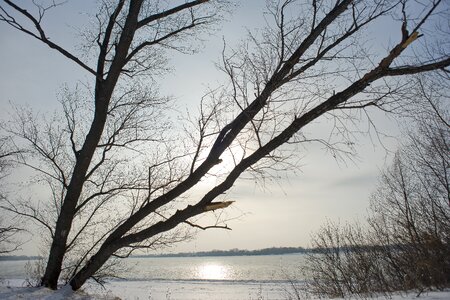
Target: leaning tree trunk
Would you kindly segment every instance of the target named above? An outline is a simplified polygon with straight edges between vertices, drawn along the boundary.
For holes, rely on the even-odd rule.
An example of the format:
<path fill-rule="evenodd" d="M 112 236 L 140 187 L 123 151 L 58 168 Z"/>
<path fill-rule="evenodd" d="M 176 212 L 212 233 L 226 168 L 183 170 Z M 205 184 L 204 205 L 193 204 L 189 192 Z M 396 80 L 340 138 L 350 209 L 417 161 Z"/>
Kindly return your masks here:
<path fill-rule="evenodd" d="M 66 252 L 66 247 L 69 234 L 72 226 L 72 222 L 76 212 L 76 208 L 83 186 L 87 172 L 96 148 L 102 134 L 106 121 L 106 108 L 96 111 L 93 122 L 82 149 L 79 152 L 71 180 L 66 193 L 56 225 L 45 272 L 41 280 L 41 285 L 52 289 L 56 289 L 62 267 L 62 263 Z"/>
<path fill-rule="evenodd" d="M 90 163 L 101 138 L 106 121 L 108 112 L 108 108 L 113 92 L 124 66 L 127 62 L 126 58 L 135 33 L 138 27 L 137 21 L 142 4 L 142 0 L 131 1 L 129 7 L 129 11 L 119 41 L 115 46 L 115 54 L 107 73 L 106 79 L 103 78 L 105 74 L 104 70 L 111 28 L 109 28 L 109 34 L 105 34 L 105 39 L 101 47 L 101 51 L 97 65 L 95 97 L 95 115 L 88 134 L 82 148 L 77 155 L 77 160 L 69 186 L 61 210 L 56 226 L 45 274 L 41 281 L 41 285 L 48 287 L 52 289 L 56 289 L 66 249 L 67 241 L 78 202 Z M 115 14 L 119 13 L 125 1 L 121 1 Z M 111 24 L 115 22 L 115 16 L 112 16 L 110 20 Z"/>
<path fill-rule="evenodd" d="M 203 206 L 199 205 L 188 206 L 188 209 L 178 211 L 171 217 L 165 221 L 161 221 L 141 232 L 127 235 L 128 236 L 122 236 L 116 232 L 112 233 L 98 250 L 86 263 L 83 268 L 78 271 L 70 280 L 70 284 L 73 290 L 77 290 L 102 267 L 113 254 L 118 250 L 126 246 L 137 243 L 161 233 L 166 232 L 174 228 L 191 217 L 199 214 L 204 211 Z"/>
<path fill-rule="evenodd" d="M 77 290 L 91 277 L 100 269 L 113 254 L 116 251 L 121 247 L 117 245 L 103 245 L 95 255 L 91 257 L 91 258 L 79 272 L 70 280 L 70 284 L 73 290 Z"/>

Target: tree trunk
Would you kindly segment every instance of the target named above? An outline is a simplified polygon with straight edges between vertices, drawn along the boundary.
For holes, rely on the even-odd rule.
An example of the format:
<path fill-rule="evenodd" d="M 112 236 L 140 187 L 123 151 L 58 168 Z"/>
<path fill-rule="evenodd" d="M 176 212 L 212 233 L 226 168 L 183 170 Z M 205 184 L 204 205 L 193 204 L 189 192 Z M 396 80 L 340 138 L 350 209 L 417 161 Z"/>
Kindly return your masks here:
<path fill-rule="evenodd" d="M 93 256 L 91 258 L 80 271 L 78 271 L 76 275 L 70 280 L 70 284 L 73 290 L 77 290 L 94 274 L 102 267 L 115 251 L 116 251 L 121 247 L 117 245 L 105 245 L 99 249 L 99 251 Z"/>
<path fill-rule="evenodd" d="M 52 289 L 56 289 L 62 266 L 63 259 L 65 254 L 68 236 L 71 228 L 75 210 L 74 205 L 76 205 L 78 198 L 68 197 L 74 194 L 68 192 L 63 205 L 64 209 L 62 209 L 55 228 L 55 234 L 53 238 L 47 263 L 45 273 L 41 280 L 41 285 Z"/>
<path fill-rule="evenodd" d="M 79 151 L 73 173 L 57 222 L 45 273 L 41 281 L 41 285 L 52 289 L 56 289 L 66 249 L 68 236 L 71 229 L 73 219 L 76 212 L 76 208 L 91 161 L 102 135 L 107 118 L 108 108 L 112 94 L 123 68 L 126 63 L 126 58 L 137 27 L 137 20 L 142 3 L 142 0 L 137 0 L 130 4 L 129 12 L 119 42 L 116 46 L 116 54 L 109 70 L 107 79 L 103 80 L 97 77 L 95 93 L 95 115 L 85 141 L 81 150 Z M 99 66 L 104 66 L 104 57 L 98 62 Z M 103 75 L 103 67 L 101 67 L 97 76 Z M 111 252 L 102 263 L 103 264 L 113 252 Z"/>
<path fill-rule="evenodd" d="M 47 263 L 45 273 L 41 280 L 41 285 L 52 289 L 56 289 L 62 266 L 63 259 L 66 252 L 66 247 L 69 234 L 72 226 L 72 222 L 76 212 L 76 208 L 83 186 L 88 169 L 103 131 L 106 121 L 106 109 L 101 109 L 96 111 L 92 125 L 84 143 L 83 147 L 79 152 L 71 180 L 58 217 Z"/>

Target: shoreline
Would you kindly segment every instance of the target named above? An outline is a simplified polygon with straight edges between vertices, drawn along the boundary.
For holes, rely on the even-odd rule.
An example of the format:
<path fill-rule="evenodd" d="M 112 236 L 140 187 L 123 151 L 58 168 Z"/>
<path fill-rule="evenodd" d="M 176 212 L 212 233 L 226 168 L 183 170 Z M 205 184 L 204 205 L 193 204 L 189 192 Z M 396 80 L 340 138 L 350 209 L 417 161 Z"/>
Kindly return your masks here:
<path fill-rule="evenodd" d="M 77 294 L 84 299 L 88 295 L 94 299 L 131 299 L 136 300 L 140 299 L 153 300 L 222 300 L 261 299 L 280 300 L 287 299 L 289 283 L 271 282 L 200 281 L 172 280 L 112 280 L 105 283 L 103 287 L 93 282 L 89 282 L 78 292 L 73 293 L 75 298 L 68 297 L 67 290 L 71 288 L 68 286 L 63 287 L 56 293 L 44 288 L 34 288 L 26 287 L 26 283 L 25 279 L 4 279 L 0 284 L 0 299 L 15 299 L 20 296 L 23 299 L 45 299 L 49 300 L 54 298 L 40 297 L 44 290 L 50 297 L 52 293 L 61 296 L 61 292 L 68 299 L 78 299 L 76 295 Z"/>
<path fill-rule="evenodd" d="M 230 283 L 184 282 L 171 280 L 161 281 L 152 281 L 154 280 L 140 281 L 127 280 L 119 281 L 112 281 L 105 284 L 104 288 L 91 282 L 79 291 L 73 292 L 69 286 L 64 286 L 55 292 L 45 288 L 34 288 L 24 286 L 25 279 L 5 279 L 0 282 L 0 299 L 34 299 L 57 300 L 67 299 L 68 300 L 95 300 L 99 299 L 106 300 L 183 300 L 278 300 L 297 299 L 294 297 L 294 290 L 288 285 L 281 285 L 275 282 L 271 283 Z M 432 300 L 443 300 L 450 299 L 450 290 L 426 292 L 416 299 L 416 293 L 391 294 L 390 299 L 395 300 L 413 299 Z M 372 299 L 386 299 L 383 295 Z"/>

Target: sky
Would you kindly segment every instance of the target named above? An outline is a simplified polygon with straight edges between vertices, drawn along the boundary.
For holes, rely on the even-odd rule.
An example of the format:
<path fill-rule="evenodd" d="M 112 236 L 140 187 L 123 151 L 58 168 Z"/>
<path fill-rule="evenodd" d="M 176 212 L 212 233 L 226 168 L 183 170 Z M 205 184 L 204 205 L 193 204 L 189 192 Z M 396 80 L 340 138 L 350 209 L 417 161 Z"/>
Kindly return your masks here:
<path fill-rule="evenodd" d="M 399 131 L 396 120 L 386 118 L 383 114 L 375 112 L 374 117 L 380 130 L 394 137 L 385 139 L 382 146 L 373 136 L 360 136 L 357 141 L 357 158 L 353 161 L 338 162 L 320 146 L 310 146 L 301 153 L 303 166 L 301 172 L 291 173 L 275 181 L 262 184 L 240 179 L 227 198 L 236 201 L 227 212 L 231 220 L 226 224 L 233 229 L 229 231 L 215 229 L 199 232 L 195 239 L 174 246 L 164 252 L 205 251 L 215 249 L 255 249 L 276 246 L 309 246 L 310 235 L 328 220 L 344 222 L 364 219 L 367 212 L 370 194 L 374 191 L 379 173 L 390 161 L 391 155 L 385 148 L 395 151 Z M 0 119 L 7 120 L 11 108 L 10 103 L 30 106 L 36 111 L 44 112 L 58 108 L 56 95 L 63 85 L 92 80 L 90 75 L 55 51 L 4 24 L 0 24 L 0 106 Z M 224 38 L 230 46 L 244 38 L 246 30 L 260 27 L 263 23 L 264 0 L 241 1 L 235 11 L 215 34 L 206 38 L 200 54 L 191 56 L 172 55 L 174 71 L 166 76 L 161 83 L 161 92 L 173 94 L 185 106 L 196 111 L 206 86 L 213 86 L 220 81 L 221 75 L 214 65 L 220 58 Z M 51 39 L 76 52 L 77 29 L 88 25 L 88 16 L 79 11 L 91 9 L 93 1 L 70 1 L 44 24 Z M 36 246 L 32 241 L 23 246 L 23 254 L 36 254 Z M 376 43 L 384 48 L 389 43 L 388 39 Z"/>

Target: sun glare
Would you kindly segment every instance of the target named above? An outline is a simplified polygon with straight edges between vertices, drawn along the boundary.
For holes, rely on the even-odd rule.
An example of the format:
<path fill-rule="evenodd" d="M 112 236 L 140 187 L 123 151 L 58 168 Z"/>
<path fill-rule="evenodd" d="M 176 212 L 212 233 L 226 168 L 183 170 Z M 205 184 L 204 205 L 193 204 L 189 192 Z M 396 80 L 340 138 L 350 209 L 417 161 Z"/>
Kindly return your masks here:
<path fill-rule="evenodd" d="M 220 280 L 227 279 L 228 277 L 228 268 L 225 266 L 218 264 L 205 264 L 198 267 L 198 274 L 201 279 L 208 280 Z"/>
<path fill-rule="evenodd" d="M 244 151 L 240 146 L 234 146 L 231 150 L 229 149 L 223 153 L 220 157 L 221 162 L 216 165 L 209 171 L 207 175 L 203 177 L 200 183 L 200 186 L 205 186 L 209 188 L 218 184 L 222 182 L 223 180 L 242 158 Z"/>

